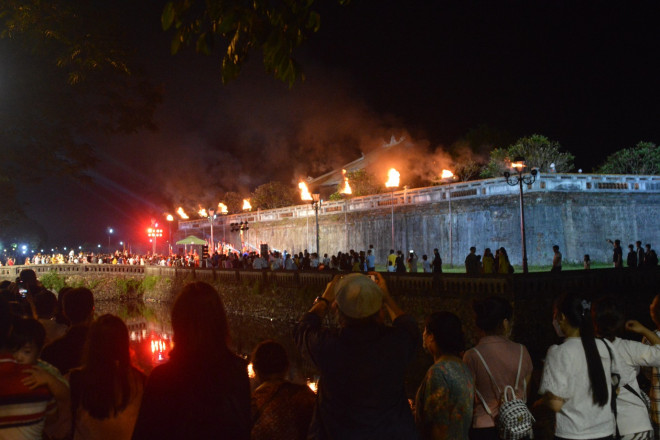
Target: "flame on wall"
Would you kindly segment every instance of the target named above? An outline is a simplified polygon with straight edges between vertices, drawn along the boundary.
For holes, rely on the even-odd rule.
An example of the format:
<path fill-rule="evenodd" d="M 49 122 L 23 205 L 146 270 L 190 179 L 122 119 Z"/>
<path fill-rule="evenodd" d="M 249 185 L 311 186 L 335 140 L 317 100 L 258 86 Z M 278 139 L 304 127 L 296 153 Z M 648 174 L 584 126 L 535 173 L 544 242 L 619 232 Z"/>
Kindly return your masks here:
<path fill-rule="evenodd" d="M 390 188 L 394 188 L 399 186 L 400 178 L 400 174 L 396 169 L 392 168 L 388 171 L 388 179 L 385 184 L 386 187 Z"/>

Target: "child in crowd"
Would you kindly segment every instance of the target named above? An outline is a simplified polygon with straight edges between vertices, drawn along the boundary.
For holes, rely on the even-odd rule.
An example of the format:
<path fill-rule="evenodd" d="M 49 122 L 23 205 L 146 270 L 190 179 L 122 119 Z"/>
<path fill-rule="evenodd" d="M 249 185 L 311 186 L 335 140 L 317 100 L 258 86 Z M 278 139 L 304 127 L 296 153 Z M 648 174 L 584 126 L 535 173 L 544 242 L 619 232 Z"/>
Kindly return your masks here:
<path fill-rule="evenodd" d="M 43 385 L 47 387 L 55 400 L 48 405 L 45 427 L 45 432 L 52 436 L 59 437 L 66 433 L 69 427 L 68 418 L 69 413 L 68 408 L 70 396 L 68 383 L 55 367 L 39 359 L 46 335 L 43 325 L 37 320 L 30 318 L 25 318 L 14 321 L 9 343 L 13 348 L 13 355 L 18 363 L 33 366 L 23 380 L 23 384 L 31 389 L 35 389 Z"/>

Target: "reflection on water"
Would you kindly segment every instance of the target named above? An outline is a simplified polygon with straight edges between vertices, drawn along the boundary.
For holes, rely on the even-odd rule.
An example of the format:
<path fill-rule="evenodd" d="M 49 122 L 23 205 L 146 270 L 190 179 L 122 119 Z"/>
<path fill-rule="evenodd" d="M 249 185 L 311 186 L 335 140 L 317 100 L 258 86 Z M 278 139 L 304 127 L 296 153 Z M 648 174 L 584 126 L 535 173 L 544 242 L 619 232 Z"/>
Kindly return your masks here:
<path fill-rule="evenodd" d="M 171 305 L 163 303 L 119 302 L 106 302 L 96 302 L 96 316 L 111 313 L 123 319 L 129 330 L 131 353 L 133 364 L 147 374 L 156 366 L 168 360 L 170 351 L 173 347 L 170 313 Z M 310 362 L 302 358 L 297 349 L 293 340 L 292 333 L 294 322 L 290 323 L 229 313 L 228 317 L 232 339 L 232 348 L 247 359 L 258 343 L 267 339 L 272 339 L 280 343 L 285 347 L 291 364 L 290 380 L 315 387 L 318 380 L 318 372 Z"/>

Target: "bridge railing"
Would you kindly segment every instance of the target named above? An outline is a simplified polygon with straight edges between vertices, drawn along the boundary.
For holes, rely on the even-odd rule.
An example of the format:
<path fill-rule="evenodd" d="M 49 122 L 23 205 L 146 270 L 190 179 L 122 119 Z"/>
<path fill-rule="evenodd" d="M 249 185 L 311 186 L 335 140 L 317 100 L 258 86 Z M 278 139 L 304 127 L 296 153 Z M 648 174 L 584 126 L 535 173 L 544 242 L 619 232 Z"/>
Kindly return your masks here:
<path fill-rule="evenodd" d="M 146 266 L 99 264 L 40 264 L 36 265 L 28 265 L 6 266 L 0 267 L 0 279 L 14 281 L 23 269 L 30 269 L 34 270 L 38 277 L 46 274 L 50 272 L 54 272 L 63 275 L 111 274 L 144 275 Z"/>
<path fill-rule="evenodd" d="M 501 178 L 488 179 L 411 189 L 406 189 L 367 196 L 350 198 L 340 201 L 323 201 L 319 209 L 319 216 L 348 212 L 367 211 L 385 208 L 389 209 L 393 206 L 445 202 L 458 199 L 488 197 L 498 195 L 518 195 L 518 188 L 510 186 Z M 660 193 L 660 176 L 577 174 L 544 174 L 538 174 L 537 180 L 526 188 L 526 192 L 554 192 L 559 191 L 582 192 L 619 192 L 647 192 Z M 310 204 L 222 216 L 215 218 L 214 226 L 227 227 L 232 223 L 270 221 L 312 217 L 315 213 Z M 210 228 L 210 223 L 206 218 L 197 220 L 180 221 L 178 227 L 181 231 Z"/>

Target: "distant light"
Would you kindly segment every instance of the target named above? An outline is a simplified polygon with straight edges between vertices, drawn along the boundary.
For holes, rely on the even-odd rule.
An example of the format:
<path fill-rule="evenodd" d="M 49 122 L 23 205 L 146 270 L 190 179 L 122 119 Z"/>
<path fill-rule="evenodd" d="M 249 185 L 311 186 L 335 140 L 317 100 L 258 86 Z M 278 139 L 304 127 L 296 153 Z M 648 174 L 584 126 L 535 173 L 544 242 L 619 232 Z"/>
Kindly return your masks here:
<path fill-rule="evenodd" d="M 113 232 L 113 228 L 109 228 L 108 231 L 109 234 L 112 234 Z"/>
<path fill-rule="evenodd" d="M 27 247 L 26 245 L 22 245 L 21 247 L 24 251 L 25 249 L 26 251 Z"/>
<path fill-rule="evenodd" d="M 120 240 L 119 245 L 122 245 L 123 247 L 123 243 L 124 244 L 122 240 L 121 242 Z"/>
<path fill-rule="evenodd" d="M 82 249 L 81 245 L 80 247 L 79 245 L 78 249 Z"/>
<path fill-rule="evenodd" d="M 42 250 L 41 248 L 40 252 L 44 252 L 43 248 Z"/>
<path fill-rule="evenodd" d="M 54 252 L 54 250 L 55 249 L 51 248 L 51 252 Z"/>
<path fill-rule="evenodd" d="M 101 245 L 99 244 L 96 246 L 99 248 L 101 248 Z"/>
<path fill-rule="evenodd" d="M 66 252 L 67 248 L 66 246 L 62 248 L 64 249 L 62 250 L 65 250 Z"/>

